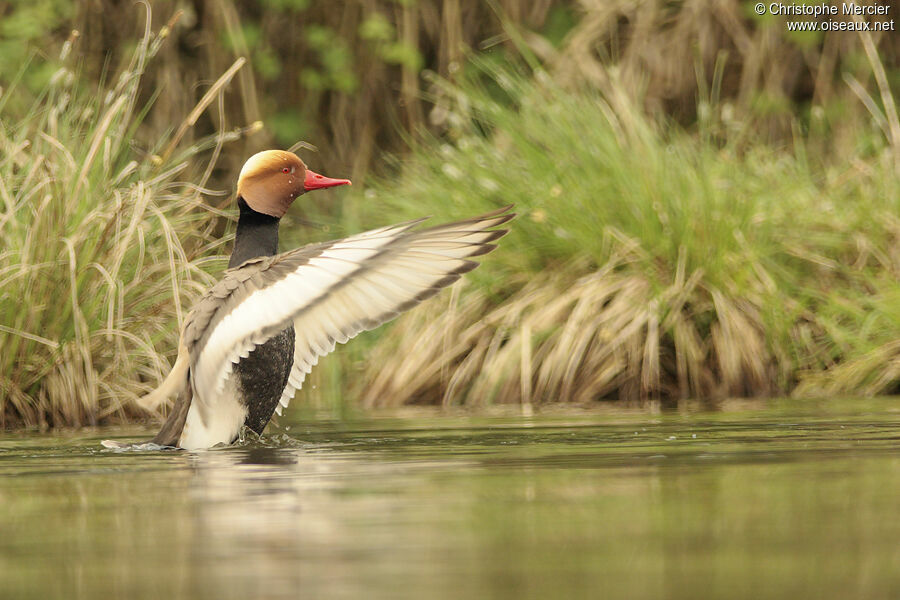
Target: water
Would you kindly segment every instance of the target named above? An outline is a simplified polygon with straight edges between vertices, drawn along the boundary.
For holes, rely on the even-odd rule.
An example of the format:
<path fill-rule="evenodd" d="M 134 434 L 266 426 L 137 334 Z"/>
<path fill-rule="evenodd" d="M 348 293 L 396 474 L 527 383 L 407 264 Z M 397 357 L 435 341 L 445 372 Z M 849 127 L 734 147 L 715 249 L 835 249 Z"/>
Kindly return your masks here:
<path fill-rule="evenodd" d="M 378 417 L 359 421 L 296 423 L 259 443 L 202 452 L 114 452 L 98 447 L 103 437 L 138 438 L 147 431 L 127 430 L 48 434 L 0 434 L 0 598 L 484 598 L 900 598 L 900 401 L 884 400 L 746 404 L 733 411 L 662 414 L 610 411 L 518 417 L 469 418 L 456 416 Z"/>

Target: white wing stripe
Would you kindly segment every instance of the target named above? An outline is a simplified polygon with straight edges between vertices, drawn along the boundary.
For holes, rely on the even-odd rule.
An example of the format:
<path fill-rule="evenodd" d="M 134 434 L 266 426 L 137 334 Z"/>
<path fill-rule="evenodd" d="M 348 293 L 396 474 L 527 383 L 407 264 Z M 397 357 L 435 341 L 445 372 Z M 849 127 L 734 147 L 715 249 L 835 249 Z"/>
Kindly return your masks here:
<path fill-rule="evenodd" d="M 198 390 L 213 390 L 220 393 L 233 361 L 256 346 L 248 338 L 264 327 L 288 322 L 294 313 L 313 303 L 344 277 L 360 266 L 326 260 L 313 259 L 280 281 L 249 294 L 232 312 L 224 317 L 212 333 L 199 356 L 193 373 L 196 378 Z M 335 265 L 340 265 L 337 274 L 328 270 Z M 198 399 L 202 402 L 210 401 L 200 394 Z"/>
<path fill-rule="evenodd" d="M 381 323 L 380 317 L 386 314 L 390 317 L 397 308 L 429 289 L 441 279 L 447 276 L 450 270 L 439 271 L 434 277 L 406 269 L 396 269 L 394 262 L 359 275 L 351 285 L 343 287 L 330 297 L 328 301 L 303 314 L 294 320 L 294 326 L 297 336 L 295 343 L 295 362 L 288 384 L 280 400 L 280 405 L 287 407 L 296 390 L 300 389 L 307 373 L 320 357 L 333 350 L 334 344 L 324 347 L 311 339 L 314 331 L 318 333 L 322 324 L 329 323 L 331 336 L 340 343 L 344 343 L 362 331 L 376 327 Z M 311 362 L 307 356 L 310 351 L 316 354 Z M 459 262 L 453 261 L 451 265 L 456 266 Z"/>
<path fill-rule="evenodd" d="M 332 351 L 337 343 L 344 343 L 364 330 L 373 328 L 458 278 L 460 273 L 470 270 L 477 264 L 467 258 L 485 253 L 493 247 L 487 245 L 505 232 L 489 229 L 506 221 L 512 216 L 504 214 L 415 232 L 408 231 L 416 222 L 374 230 L 333 243 L 280 279 L 253 291 L 219 322 L 199 353 L 194 374 L 198 389 L 215 390 L 224 384 L 232 370 L 232 363 L 293 320 L 295 335 L 294 365 L 279 403 L 279 407 L 286 407 L 295 390 L 301 387 L 306 375 L 322 356 Z M 282 260 L 291 260 L 290 253 Z"/>

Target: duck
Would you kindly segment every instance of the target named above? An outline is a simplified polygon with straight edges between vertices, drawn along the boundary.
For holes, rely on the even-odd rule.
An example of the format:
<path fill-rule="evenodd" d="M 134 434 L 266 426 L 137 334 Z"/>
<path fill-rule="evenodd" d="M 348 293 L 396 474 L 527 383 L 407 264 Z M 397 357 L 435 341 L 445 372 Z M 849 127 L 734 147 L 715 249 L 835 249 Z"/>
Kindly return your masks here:
<path fill-rule="evenodd" d="M 278 253 L 279 225 L 293 203 L 307 192 L 352 184 L 348 179 L 332 179 L 310 170 L 296 154 L 281 150 L 267 150 L 250 156 L 239 173 L 235 195 L 239 214 L 232 253 L 225 273 L 196 303 L 182 324 L 176 360 L 162 384 L 138 401 L 148 410 L 175 396 L 175 403 L 151 444 L 193 451 L 236 442 L 247 429 L 261 435 L 274 414 L 281 414 L 319 359 L 364 331 L 374 329 L 438 293 L 480 264 L 473 259 L 492 251 L 508 230 L 497 228 L 513 219 L 512 204 L 479 216 L 427 228 L 416 227 L 428 217 L 387 226 L 327 242 L 309 244 L 287 252 Z"/>

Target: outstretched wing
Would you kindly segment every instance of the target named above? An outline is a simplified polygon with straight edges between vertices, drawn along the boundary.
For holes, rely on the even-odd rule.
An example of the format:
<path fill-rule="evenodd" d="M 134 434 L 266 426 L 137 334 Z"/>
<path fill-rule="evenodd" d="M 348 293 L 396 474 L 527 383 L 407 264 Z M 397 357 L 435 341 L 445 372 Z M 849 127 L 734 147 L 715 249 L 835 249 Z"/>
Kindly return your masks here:
<path fill-rule="evenodd" d="M 509 206 L 477 218 L 415 231 L 416 221 L 375 230 L 332 242 L 309 246 L 273 257 L 253 260 L 229 271 L 198 305 L 185 329 L 184 342 L 190 352 L 195 400 L 209 408 L 222 391 L 235 363 L 293 321 L 296 338 L 293 368 L 280 404 L 284 407 L 318 359 L 361 332 L 374 328 L 433 295 L 479 264 L 470 258 L 490 252 L 495 246 L 491 243 L 506 234 L 506 230 L 493 229 L 514 217 Z"/>

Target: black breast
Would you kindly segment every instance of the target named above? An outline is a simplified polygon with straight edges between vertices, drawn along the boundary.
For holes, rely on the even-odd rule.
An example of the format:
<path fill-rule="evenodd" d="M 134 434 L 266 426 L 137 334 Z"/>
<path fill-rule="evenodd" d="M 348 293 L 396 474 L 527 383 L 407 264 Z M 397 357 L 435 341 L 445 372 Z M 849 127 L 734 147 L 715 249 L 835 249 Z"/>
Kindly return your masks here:
<path fill-rule="evenodd" d="M 271 338 L 265 343 L 257 347 L 245 358 L 241 359 L 234 369 L 243 401 L 247 404 L 249 410 L 244 424 L 256 433 L 261 434 L 276 408 L 288 381 L 293 362 L 295 335 L 293 324 Z"/>

